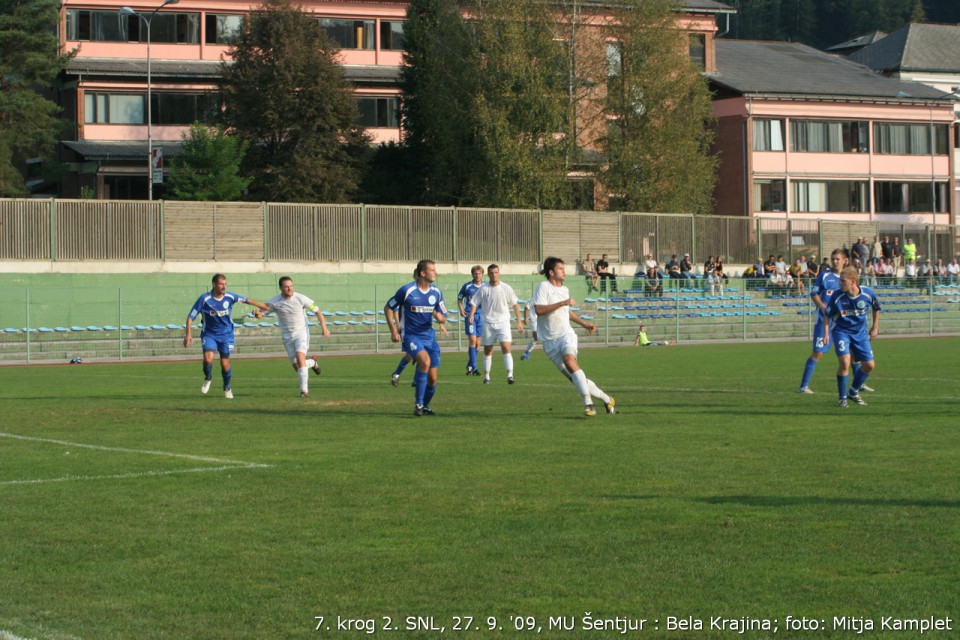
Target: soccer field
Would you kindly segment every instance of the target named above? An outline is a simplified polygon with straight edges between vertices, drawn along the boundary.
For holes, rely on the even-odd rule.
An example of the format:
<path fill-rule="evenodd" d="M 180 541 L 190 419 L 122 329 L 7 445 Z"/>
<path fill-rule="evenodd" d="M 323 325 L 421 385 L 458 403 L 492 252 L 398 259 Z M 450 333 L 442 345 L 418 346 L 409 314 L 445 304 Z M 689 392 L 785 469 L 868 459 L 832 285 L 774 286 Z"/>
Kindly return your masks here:
<path fill-rule="evenodd" d="M 398 389 L 388 383 L 399 355 L 321 357 L 322 376 L 310 378 L 311 397 L 299 399 L 295 374 L 285 360 L 234 359 L 234 401 L 223 399 L 218 372 L 209 396 L 200 395 L 201 362 L 0 367 L 0 640 L 180 639 L 401 638 L 827 638 L 904 638 L 957 636 L 960 614 L 960 527 L 959 338 L 881 339 L 873 343 L 878 362 L 865 407 L 836 408 L 835 356 L 824 357 L 813 379 L 814 396 L 795 393 L 809 346 L 807 342 L 689 345 L 658 348 L 589 348 L 579 354 L 587 375 L 616 398 L 620 415 L 585 418 L 576 392 L 537 349 L 528 363 L 516 358 L 517 385 L 507 386 L 500 356 L 494 356 L 493 385 L 463 375 L 466 354 L 444 352 L 434 416 L 414 417 L 410 368 Z"/>

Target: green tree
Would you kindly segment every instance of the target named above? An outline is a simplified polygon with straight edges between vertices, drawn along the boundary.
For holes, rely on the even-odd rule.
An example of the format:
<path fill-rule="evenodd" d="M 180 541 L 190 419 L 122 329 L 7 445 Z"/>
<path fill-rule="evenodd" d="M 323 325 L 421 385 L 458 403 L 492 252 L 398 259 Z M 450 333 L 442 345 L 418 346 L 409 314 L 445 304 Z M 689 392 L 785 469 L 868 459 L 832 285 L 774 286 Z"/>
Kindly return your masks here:
<path fill-rule="evenodd" d="M 0 0 L 0 196 L 21 196 L 27 193 L 23 176 L 17 168 L 17 163 L 27 156 L 47 153 L 54 145 L 62 128 L 57 105 L 43 94 L 52 87 L 59 72 L 69 59 L 71 55 L 61 55 L 56 34 L 59 21 L 58 1 L 54 0 Z"/>
<path fill-rule="evenodd" d="M 167 187 L 172 199 L 199 201 L 239 201 L 252 179 L 239 176 L 240 166 L 246 150 L 247 144 L 236 137 L 226 134 L 222 127 L 211 128 L 196 121 L 182 137 L 184 143 L 182 155 L 172 159 Z"/>
<path fill-rule="evenodd" d="M 555 21 L 547 4 L 536 0 L 489 0 L 461 6 L 447 0 L 415 0 L 408 11 L 406 67 L 402 85 L 407 142 L 424 175 L 424 192 L 430 203 L 501 207 L 562 207 L 569 202 L 571 189 L 565 175 L 568 158 L 567 107 L 563 48 L 557 43 Z"/>
<path fill-rule="evenodd" d="M 598 71 L 606 75 L 607 95 L 605 115 L 610 123 L 607 135 L 600 141 L 605 148 L 607 164 L 601 173 L 603 184 L 614 199 L 610 206 L 637 211 L 707 213 L 712 210 L 712 193 L 715 181 L 716 158 L 711 155 L 713 110 L 706 80 L 689 60 L 684 31 L 676 29 L 671 0 L 622 0 L 609 31 L 616 42 L 604 69 Z"/>
<path fill-rule="evenodd" d="M 347 202 L 357 189 L 368 138 L 357 123 L 357 111 L 350 86 L 336 60 L 337 50 L 315 18 L 283 0 L 269 0 L 251 13 L 229 54 L 235 62 L 223 65 L 222 93 L 224 106 L 223 118 L 228 130 L 249 145 L 243 164 L 244 173 L 252 177 L 249 193 L 250 199 L 299 202 Z"/>

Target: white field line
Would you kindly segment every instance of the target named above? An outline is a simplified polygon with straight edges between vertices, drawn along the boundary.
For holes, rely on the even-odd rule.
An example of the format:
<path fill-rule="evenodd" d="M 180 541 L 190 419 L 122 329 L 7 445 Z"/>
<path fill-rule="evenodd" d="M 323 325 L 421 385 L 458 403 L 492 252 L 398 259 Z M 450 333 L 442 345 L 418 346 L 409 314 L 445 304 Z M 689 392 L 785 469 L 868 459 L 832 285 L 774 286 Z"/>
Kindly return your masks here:
<path fill-rule="evenodd" d="M 204 462 L 219 465 L 175 470 L 138 472 L 123 474 L 88 476 L 65 476 L 54 478 L 23 480 L 0 481 L 0 486 L 38 484 L 58 482 L 140 478 L 191 473 L 216 472 L 241 469 L 269 468 L 271 465 L 203 456 L 160 451 L 112 447 L 20 435 L 0 432 L 0 438 L 4 438 L 102 451 L 156 456 L 189 460 L 196 462 Z M 9 640 L 1 635 L 0 640 Z"/>
<path fill-rule="evenodd" d="M 0 629 L 0 640 L 28 640 L 28 639 L 17 636 L 9 632 Z"/>

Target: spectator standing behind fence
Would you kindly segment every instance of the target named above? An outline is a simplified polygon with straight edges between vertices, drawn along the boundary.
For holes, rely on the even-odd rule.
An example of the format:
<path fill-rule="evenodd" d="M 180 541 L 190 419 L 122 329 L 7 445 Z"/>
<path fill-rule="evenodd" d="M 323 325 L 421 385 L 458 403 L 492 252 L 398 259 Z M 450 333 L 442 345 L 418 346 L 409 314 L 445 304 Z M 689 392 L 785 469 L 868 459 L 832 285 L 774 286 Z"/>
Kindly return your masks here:
<path fill-rule="evenodd" d="M 598 285 L 599 277 L 597 271 L 597 266 L 590 253 L 587 253 L 585 258 L 581 264 L 584 274 L 587 279 L 588 287 L 588 293 L 592 291 L 598 291 Z"/>
<path fill-rule="evenodd" d="M 718 256 L 718 258 L 714 267 L 712 279 L 710 283 L 711 296 L 716 295 L 723 296 L 723 287 L 726 277 L 722 262 Z"/>
<path fill-rule="evenodd" d="M 772 275 L 776 273 L 776 260 L 774 255 L 770 254 L 768 258 L 763 265 L 763 275 L 768 278 Z"/>
<path fill-rule="evenodd" d="M 876 364 L 870 341 L 878 336 L 881 306 L 875 293 L 870 288 L 860 286 L 856 270 L 847 266 L 840 273 L 840 291 L 835 292 L 828 301 L 824 313 L 829 320 L 829 328 L 825 335 L 827 343 L 833 339 L 838 360 L 837 386 L 839 397 L 838 406 L 845 409 L 848 405 L 848 398 L 859 405 L 866 405 L 859 392 L 867 389 L 866 382 Z M 857 362 L 861 366 L 854 368 L 852 383 L 849 376 L 852 362 Z M 872 326 L 867 330 L 867 313 L 872 313 Z"/>
<path fill-rule="evenodd" d="M 916 264 L 917 252 L 917 246 L 912 238 L 908 238 L 903 247 L 903 256 L 905 264 Z"/>
<path fill-rule="evenodd" d="M 863 265 L 869 261 L 870 251 L 865 238 L 858 237 L 856 243 L 852 246 L 853 257 L 857 259 Z"/>
<path fill-rule="evenodd" d="M 805 290 L 802 278 L 804 270 L 801 263 L 801 261 L 798 257 L 788 269 L 788 283 L 792 286 L 796 287 L 797 293 L 799 295 L 803 295 Z"/>
<path fill-rule="evenodd" d="M 677 257 L 674 253 L 669 260 L 666 265 L 666 269 L 668 277 L 672 279 L 681 279 L 681 271 L 679 261 L 678 262 Z"/>
<path fill-rule="evenodd" d="M 776 259 L 775 265 L 776 271 L 779 276 L 785 277 L 787 272 L 787 266 L 785 261 L 782 255 L 778 255 Z"/>
<path fill-rule="evenodd" d="M 815 279 L 818 275 L 820 268 L 818 264 L 815 256 L 811 256 L 811 258 L 807 264 L 807 272 L 806 277 L 810 279 Z"/>
<path fill-rule="evenodd" d="M 872 262 L 876 263 L 883 259 L 883 246 L 880 240 L 879 236 L 875 236 L 871 248 L 871 258 Z"/>
<path fill-rule="evenodd" d="M 933 293 L 935 281 L 935 271 L 930 259 L 924 261 L 918 268 L 917 274 L 918 282 L 918 286 L 929 293 Z"/>
<path fill-rule="evenodd" d="M 895 276 L 899 276 L 900 270 L 903 260 L 903 248 L 900 243 L 900 239 L 898 236 L 893 238 L 892 246 L 894 273 Z"/>
<path fill-rule="evenodd" d="M 881 257 L 884 263 L 888 260 L 892 261 L 894 257 L 893 252 L 893 244 L 890 239 L 889 235 L 885 235 L 882 243 L 881 244 Z"/>
<path fill-rule="evenodd" d="M 647 270 L 645 280 L 645 292 L 647 297 L 658 297 L 662 296 L 662 275 L 657 267 L 653 267 Z"/>
<path fill-rule="evenodd" d="M 935 266 L 934 264 L 934 274 L 937 284 L 940 285 L 946 284 L 948 281 L 948 277 L 947 266 L 943 262 L 942 258 L 938 258 Z"/>
<path fill-rule="evenodd" d="M 212 289 L 200 296 L 189 311 L 186 322 L 186 332 L 183 341 L 183 347 L 188 349 L 193 339 L 191 332 L 193 322 L 198 316 L 202 317 L 203 327 L 201 333 L 204 381 L 201 387 L 201 393 L 207 394 L 212 384 L 213 359 L 214 353 L 219 353 L 225 399 L 233 399 L 232 384 L 232 371 L 230 358 L 235 349 L 234 324 L 230 315 L 235 304 L 244 303 L 254 306 L 263 311 L 270 309 L 267 305 L 226 290 L 227 282 L 226 276 L 218 273 L 212 277 Z"/>

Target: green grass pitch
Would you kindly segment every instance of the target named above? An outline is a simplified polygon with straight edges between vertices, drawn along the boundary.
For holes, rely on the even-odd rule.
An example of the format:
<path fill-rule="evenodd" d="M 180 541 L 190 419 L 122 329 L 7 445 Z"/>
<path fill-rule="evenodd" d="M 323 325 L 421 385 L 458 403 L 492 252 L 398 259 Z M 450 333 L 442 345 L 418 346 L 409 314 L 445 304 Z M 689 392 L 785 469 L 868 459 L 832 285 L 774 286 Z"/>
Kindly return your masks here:
<path fill-rule="evenodd" d="M 218 371 L 210 395 L 200 395 L 200 361 L 0 368 L 0 638 L 111 640 L 115 639 L 460 638 L 854 638 L 915 638 L 923 625 L 942 625 L 923 637 L 956 637 L 960 612 L 960 446 L 958 338 L 878 339 L 868 406 L 837 409 L 834 354 L 821 360 L 810 396 L 795 393 L 809 345 L 805 342 L 582 349 L 579 359 L 589 377 L 616 397 L 620 415 L 584 418 L 579 397 L 538 349 L 528 363 L 516 358 L 517 385 L 507 386 L 500 356 L 494 355 L 493 385 L 464 376 L 465 353 L 444 353 L 434 417 L 414 418 L 410 368 L 397 389 L 388 380 L 399 355 L 322 357 L 322 376 L 311 376 L 311 397 L 299 399 L 295 374 L 285 360 L 235 357 L 233 402 L 222 398 Z"/>

